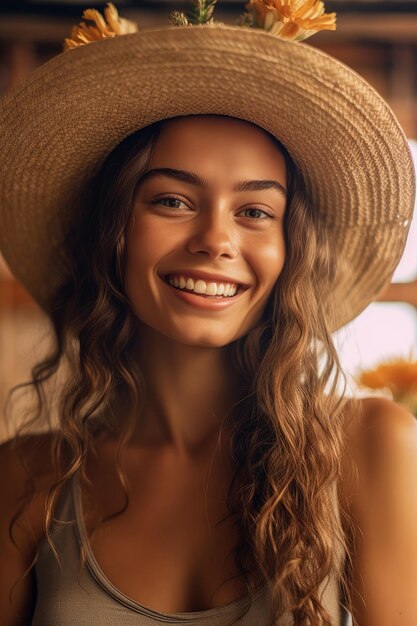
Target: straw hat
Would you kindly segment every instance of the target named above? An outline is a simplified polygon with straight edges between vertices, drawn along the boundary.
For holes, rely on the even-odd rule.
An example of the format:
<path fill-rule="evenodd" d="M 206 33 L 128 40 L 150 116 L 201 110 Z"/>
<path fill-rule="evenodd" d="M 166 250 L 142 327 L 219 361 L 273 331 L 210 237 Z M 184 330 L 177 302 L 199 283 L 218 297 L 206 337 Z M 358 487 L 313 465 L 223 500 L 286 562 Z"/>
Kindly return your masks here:
<path fill-rule="evenodd" d="M 355 317 L 389 281 L 403 251 L 415 201 L 415 175 L 410 149 L 401 127 L 389 106 L 363 78 L 336 59 L 300 41 L 322 27 L 334 29 L 320 2 L 297 2 L 298 12 L 291 14 L 289 1 L 251 0 L 248 12 L 240 25 L 226 25 L 210 19 L 202 24 L 187 25 L 186 17 L 177 13 L 172 25 L 136 32 L 131 22 L 120 20 L 110 5 L 106 22 L 94 15 L 95 27 L 76 26 L 64 52 L 43 65 L 3 97 L 0 108 L 0 248 L 13 273 L 47 312 L 54 291 L 66 277 L 61 253 L 69 227 L 78 216 L 78 196 L 109 153 L 128 135 L 160 119 L 193 114 L 219 114 L 233 116 L 256 124 L 281 141 L 302 171 L 312 206 L 331 233 L 338 252 L 335 281 L 330 287 L 337 314 L 330 324 L 333 331 Z"/>

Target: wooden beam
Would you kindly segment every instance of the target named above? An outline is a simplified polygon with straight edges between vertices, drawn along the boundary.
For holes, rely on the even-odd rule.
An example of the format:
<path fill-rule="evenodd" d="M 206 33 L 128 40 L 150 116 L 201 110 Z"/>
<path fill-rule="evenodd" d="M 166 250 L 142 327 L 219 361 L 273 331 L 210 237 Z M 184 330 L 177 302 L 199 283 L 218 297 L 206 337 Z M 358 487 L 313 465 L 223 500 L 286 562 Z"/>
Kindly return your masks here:
<path fill-rule="evenodd" d="M 396 302 L 402 302 L 410 304 L 417 309 L 417 279 L 410 282 L 400 283 L 392 283 L 379 294 L 375 301 Z"/>

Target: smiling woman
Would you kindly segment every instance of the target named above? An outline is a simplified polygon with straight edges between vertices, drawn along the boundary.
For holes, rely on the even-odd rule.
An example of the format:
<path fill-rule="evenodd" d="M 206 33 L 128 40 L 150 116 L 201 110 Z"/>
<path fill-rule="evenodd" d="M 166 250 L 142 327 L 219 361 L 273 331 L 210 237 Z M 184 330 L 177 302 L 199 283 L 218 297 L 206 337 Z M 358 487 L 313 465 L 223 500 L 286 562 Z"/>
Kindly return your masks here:
<path fill-rule="evenodd" d="M 142 331 L 141 343 L 147 326 L 157 331 L 165 345 L 170 340 L 194 346 L 221 347 L 234 341 L 251 330 L 257 323 L 283 267 L 285 258 L 284 226 L 285 196 L 277 187 L 285 190 L 286 178 L 285 159 L 277 144 L 265 132 L 249 122 L 216 116 L 192 116 L 164 122 L 147 168 L 155 173 L 150 177 L 146 172 L 136 187 L 131 222 L 127 237 L 126 290 L 134 311 L 146 325 Z M 223 294 L 205 296 L 207 285 L 213 290 L 223 285 Z M 168 276 L 177 278 L 178 285 L 169 286 Z M 243 187 L 239 181 L 243 174 L 249 179 Z M 150 344 L 148 354 L 154 353 Z M 182 276 L 185 284 L 178 282 Z"/>
<path fill-rule="evenodd" d="M 323 320 L 324 287 L 332 274 L 330 242 L 308 205 L 302 176 L 282 143 L 253 123 L 224 115 L 191 115 L 159 121 L 129 136 L 110 153 L 87 188 L 83 200 L 84 212 L 69 237 L 66 252 L 71 275 L 55 295 L 57 337 L 66 325 L 68 336 L 79 337 L 79 349 L 67 351 L 74 377 L 62 398 L 63 419 L 55 442 L 58 468 L 46 506 L 51 513 L 60 472 L 72 473 L 77 464 L 78 514 L 89 569 L 143 614 L 192 619 L 225 613 L 231 621 L 247 610 L 245 623 L 269 623 L 278 607 L 291 606 L 291 597 L 279 581 L 294 547 L 310 533 L 321 533 L 323 545 L 288 576 L 301 588 L 311 562 L 317 562 L 321 601 L 335 623 L 340 623 L 336 577 L 327 578 L 332 566 L 340 575 L 346 546 L 335 498 L 334 483 L 329 479 L 340 441 L 318 462 L 318 452 L 323 445 L 311 426 L 302 426 L 306 402 L 325 421 L 331 410 L 340 415 L 341 400 L 334 392 L 324 397 L 323 390 L 338 361 Z M 281 502 L 273 503 L 278 485 L 296 485 L 290 450 L 296 447 L 302 429 L 309 444 L 304 453 L 305 465 L 332 488 L 322 503 L 309 493 L 308 475 L 297 477 L 305 505 L 296 504 L 296 491 L 284 493 Z M 65 605 L 61 588 L 59 612 L 49 602 L 58 591 L 49 573 L 55 566 L 43 549 L 36 562 L 36 580 L 42 591 L 37 595 L 33 625 L 59 621 Z M 317 378 L 314 335 L 323 342 L 328 361 L 327 372 Z M 58 443 L 76 436 L 82 446 L 67 466 Z M 296 506 L 299 525 L 287 535 L 284 509 Z M 54 533 L 52 537 L 68 560 L 75 560 L 65 538 Z M 262 405 L 265 417 L 250 437 L 248 431 Z M 265 535 L 264 527 L 271 524 L 279 530 L 273 538 Z M 87 606 L 81 597 L 78 612 L 70 611 L 80 620 Z M 88 425 L 88 444 L 79 430 L 84 419 Z M 39 457 L 54 441 L 40 440 Z M 88 403 L 94 408 L 78 410 L 74 403 Z M 275 579 L 275 596 L 264 584 Z M 309 376 L 309 386 L 299 386 L 303 376 Z M 277 427 L 287 441 L 288 449 L 278 437 Z M 88 593 L 98 594 L 87 578 Z M 334 555 L 324 544 L 333 540 Z M 58 354 L 48 366 L 52 374 Z M 62 500 L 58 509 L 67 518 Z"/>
<path fill-rule="evenodd" d="M 54 407 L 56 426 L 39 435 L 23 429 L 1 447 L 0 526 L 0 601 L 4 625 L 57 626 L 94 623 L 143 626 L 162 623 L 216 626 L 342 626 L 351 610 L 356 626 L 407 626 L 416 622 L 417 514 L 417 437 L 414 419 L 394 404 L 372 400 L 348 401 L 340 391 L 344 379 L 330 333 L 354 317 L 390 278 L 404 244 L 415 192 L 414 173 L 403 132 L 385 102 L 350 69 L 316 50 L 278 37 L 297 40 L 333 23 L 320 4 L 271 3 L 256 1 L 240 27 L 211 22 L 213 2 L 194 5 L 198 27 L 176 11 L 173 26 L 140 33 L 109 5 L 105 20 L 91 9 L 83 15 L 96 25 L 75 27 L 66 50 L 6 96 L 0 104 L 0 220 L 0 245 L 14 273 L 36 298 L 51 320 L 55 341 L 50 355 L 33 369 L 31 384 L 39 399 L 27 428 L 49 425 Z M 117 75 L 117 86 L 109 90 L 108 79 Z"/>

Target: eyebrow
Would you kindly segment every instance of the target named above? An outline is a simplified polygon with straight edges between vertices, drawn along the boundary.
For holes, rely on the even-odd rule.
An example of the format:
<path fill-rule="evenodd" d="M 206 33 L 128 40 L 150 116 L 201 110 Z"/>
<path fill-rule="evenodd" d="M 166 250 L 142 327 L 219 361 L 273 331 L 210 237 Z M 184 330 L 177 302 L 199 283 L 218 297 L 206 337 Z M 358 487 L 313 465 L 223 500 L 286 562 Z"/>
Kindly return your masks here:
<path fill-rule="evenodd" d="M 209 185 L 208 181 L 195 173 L 179 169 L 169 168 L 155 168 L 145 173 L 139 182 L 142 183 L 152 178 L 159 176 L 165 176 L 191 184 L 206 189 Z M 242 181 L 235 184 L 232 190 L 236 192 L 243 191 L 257 191 L 271 189 L 275 189 L 286 197 L 286 189 L 282 184 L 274 180 L 252 180 L 248 181 Z"/>

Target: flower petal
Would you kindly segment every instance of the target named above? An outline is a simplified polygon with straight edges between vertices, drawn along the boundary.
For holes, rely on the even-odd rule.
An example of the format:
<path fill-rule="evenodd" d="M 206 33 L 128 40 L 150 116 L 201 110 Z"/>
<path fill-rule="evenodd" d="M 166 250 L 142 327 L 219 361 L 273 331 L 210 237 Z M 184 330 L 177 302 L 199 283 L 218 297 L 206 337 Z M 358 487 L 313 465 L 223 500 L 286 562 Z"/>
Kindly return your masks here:
<path fill-rule="evenodd" d="M 300 41 L 312 35 L 321 30 L 336 30 L 336 13 L 326 14 L 323 0 L 249 0 L 245 6 L 248 13 L 242 17 L 242 23 L 255 27 L 260 27 L 281 38 Z"/>
<path fill-rule="evenodd" d="M 73 26 L 70 37 L 64 40 L 64 51 L 73 48 L 106 38 L 111 38 L 120 35 L 136 32 L 138 31 L 138 25 L 129 20 L 119 17 L 116 7 L 109 1 L 104 11 L 106 20 L 103 17 L 96 9 L 86 9 L 83 13 L 83 18 L 91 21 L 95 24 L 93 25 L 82 22 L 77 26 Z"/>

